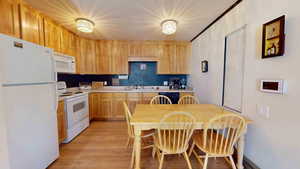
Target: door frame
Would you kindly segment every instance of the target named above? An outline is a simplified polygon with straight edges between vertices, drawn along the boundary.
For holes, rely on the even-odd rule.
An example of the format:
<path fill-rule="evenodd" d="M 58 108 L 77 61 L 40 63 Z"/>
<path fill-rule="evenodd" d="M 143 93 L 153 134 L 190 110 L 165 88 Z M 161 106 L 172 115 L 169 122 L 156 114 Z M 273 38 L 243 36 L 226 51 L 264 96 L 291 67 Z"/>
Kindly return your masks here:
<path fill-rule="evenodd" d="M 235 112 L 242 113 L 243 108 L 243 104 L 244 88 L 244 83 L 245 67 L 245 63 L 246 45 L 246 37 L 247 25 L 243 25 L 243 26 L 233 31 L 225 36 L 224 50 L 224 54 L 223 71 L 223 78 L 222 95 L 222 107 L 229 109 Z M 225 87 L 226 75 L 226 71 L 227 53 L 227 42 L 228 44 L 227 38 L 231 35 L 237 32 L 242 31 L 240 30 L 244 30 L 244 46 L 242 66 L 242 83 L 241 100 L 241 111 L 234 109 L 230 107 L 224 105 Z"/>

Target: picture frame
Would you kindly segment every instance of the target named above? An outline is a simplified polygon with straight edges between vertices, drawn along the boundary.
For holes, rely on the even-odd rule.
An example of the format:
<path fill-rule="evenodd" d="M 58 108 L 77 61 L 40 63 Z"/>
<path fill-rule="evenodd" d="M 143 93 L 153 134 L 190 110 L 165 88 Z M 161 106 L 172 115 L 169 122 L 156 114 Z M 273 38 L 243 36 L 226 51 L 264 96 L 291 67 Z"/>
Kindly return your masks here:
<path fill-rule="evenodd" d="M 262 59 L 280 56 L 282 56 L 284 55 L 285 47 L 285 15 L 282 16 L 271 21 L 263 25 L 262 40 Z"/>
<path fill-rule="evenodd" d="M 206 60 L 202 61 L 201 62 L 201 70 L 203 73 L 208 72 L 208 61 Z"/>

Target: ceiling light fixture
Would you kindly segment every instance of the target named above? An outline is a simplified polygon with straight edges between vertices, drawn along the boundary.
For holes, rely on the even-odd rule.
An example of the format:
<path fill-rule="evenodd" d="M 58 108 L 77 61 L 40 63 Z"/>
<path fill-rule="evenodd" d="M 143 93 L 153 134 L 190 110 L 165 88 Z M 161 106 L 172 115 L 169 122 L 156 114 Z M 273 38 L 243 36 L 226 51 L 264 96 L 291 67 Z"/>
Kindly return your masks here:
<path fill-rule="evenodd" d="M 177 26 L 177 22 L 176 20 L 168 19 L 169 20 L 165 20 L 161 23 L 162 31 L 164 34 L 170 35 L 176 32 Z"/>
<path fill-rule="evenodd" d="M 74 21 L 76 21 L 76 25 L 78 30 L 82 32 L 89 33 L 93 32 L 94 26 L 95 26 L 94 22 L 93 22 L 90 20 L 83 18 L 78 18 Z"/>

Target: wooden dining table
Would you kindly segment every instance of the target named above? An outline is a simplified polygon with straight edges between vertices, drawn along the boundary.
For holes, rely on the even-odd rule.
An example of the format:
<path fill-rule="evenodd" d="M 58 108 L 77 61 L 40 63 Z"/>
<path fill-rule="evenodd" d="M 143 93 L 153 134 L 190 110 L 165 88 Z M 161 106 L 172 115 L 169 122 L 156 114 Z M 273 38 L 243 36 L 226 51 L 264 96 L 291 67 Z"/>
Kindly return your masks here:
<path fill-rule="evenodd" d="M 153 105 L 149 104 L 137 104 L 133 115 L 131 120 L 131 124 L 134 125 L 135 141 L 134 147 L 135 157 L 135 169 L 141 169 L 140 163 L 141 157 L 141 132 L 145 130 L 156 129 L 159 127 L 161 119 L 167 114 L 173 112 L 189 112 L 194 116 L 196 120 L 195 125 L 196 129 L 203 129 L 205 123 L 216 116 L 221 114 L 236 113 L 219 106 L 211 104 L 157 104 Z M 247 129 L 246 129 L 238 141 L 237 148 L 238 156 L 237 169 L 243 169 L 243 156 L 244 152 L 245 136 Z M 246 122 L 246 126 L 252 122 L 249 118 L 245 118 Z"/>

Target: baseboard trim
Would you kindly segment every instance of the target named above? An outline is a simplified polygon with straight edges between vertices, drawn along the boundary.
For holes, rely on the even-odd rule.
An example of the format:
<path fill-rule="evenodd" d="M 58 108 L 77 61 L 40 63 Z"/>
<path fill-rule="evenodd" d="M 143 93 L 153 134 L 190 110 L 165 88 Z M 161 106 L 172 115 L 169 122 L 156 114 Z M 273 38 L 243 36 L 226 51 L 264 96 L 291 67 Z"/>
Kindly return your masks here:
<path fill-rule="evenodd" d="M 260 169 L 257 165 L 248 158 L 244 156 L 243 165 L 244 165 L 244 169 Z"/>

